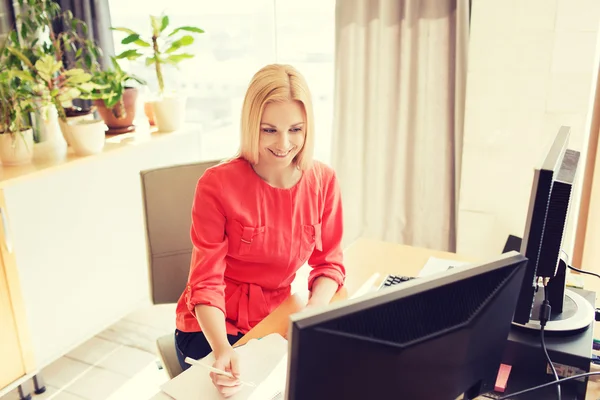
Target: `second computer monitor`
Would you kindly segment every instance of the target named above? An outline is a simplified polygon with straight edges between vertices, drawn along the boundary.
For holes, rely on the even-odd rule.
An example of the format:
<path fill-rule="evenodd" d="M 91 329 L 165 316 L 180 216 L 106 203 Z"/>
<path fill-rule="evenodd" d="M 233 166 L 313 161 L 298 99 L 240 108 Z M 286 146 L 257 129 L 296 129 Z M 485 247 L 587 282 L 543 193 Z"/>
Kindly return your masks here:
<path fill-rule="evenodd" d="M 452 400 L 466 392 L 470 398 L 492 390 L 510 328 L 517 297 L 523 279 L 527 258 L 515 252 L 511 252 L 483 264 L 458 267 L 434 276 L 415 279 L 399 286 L 334 305 L 324 312 L 308 312 L 291 316 L 287 400 L 371 399 L 403 399 Z"/>

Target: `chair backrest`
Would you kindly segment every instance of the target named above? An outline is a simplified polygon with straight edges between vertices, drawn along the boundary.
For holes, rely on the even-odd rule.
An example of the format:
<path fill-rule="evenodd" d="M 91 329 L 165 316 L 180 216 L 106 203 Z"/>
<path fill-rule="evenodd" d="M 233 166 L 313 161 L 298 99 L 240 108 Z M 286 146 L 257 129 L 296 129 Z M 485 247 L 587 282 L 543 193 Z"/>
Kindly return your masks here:
<path fill-rule="evenodd" d="M 197 182 L 206 169 L 219 163 L 221 161 L 209 161 L 200 163 L 184 164 L 141 171 L 141 183 L 144 208 L 144 217 L 148 258 L 151 298 L 154 304 L 176 303 L 185 288 L 189 274 L 192 246 L 190 237 L 191 217 L 191 210 Z"/>

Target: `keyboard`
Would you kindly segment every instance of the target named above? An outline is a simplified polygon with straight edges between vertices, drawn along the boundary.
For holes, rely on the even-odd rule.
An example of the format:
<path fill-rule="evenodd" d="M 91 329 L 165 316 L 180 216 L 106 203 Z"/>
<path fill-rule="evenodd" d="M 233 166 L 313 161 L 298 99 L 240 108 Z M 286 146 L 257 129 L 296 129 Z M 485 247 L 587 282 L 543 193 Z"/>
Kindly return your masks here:
<path fill-rule="evenodd" d="M 390 287 L 406 282 L 410 280 L 415 279 L 415 277 L 404 276 L 394 275 L 388 275 L 380 286 L 379 289 Z"/>

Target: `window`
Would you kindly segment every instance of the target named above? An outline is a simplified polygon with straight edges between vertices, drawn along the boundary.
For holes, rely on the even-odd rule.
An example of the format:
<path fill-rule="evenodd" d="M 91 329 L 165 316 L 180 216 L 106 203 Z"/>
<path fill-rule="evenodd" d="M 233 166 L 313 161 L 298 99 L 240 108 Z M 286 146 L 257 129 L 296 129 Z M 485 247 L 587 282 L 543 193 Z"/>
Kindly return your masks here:
<path fill-rule="evenodd" d="M 181 63 L 179 70 L 166 68 L 165 77 L 166 89 L 175 89 L 187 96 L 187 122 L 198 125 L 203 132 L 202 139 L 203 146 L 212 147 L 213 157 L 229 157 L 237 150 L 239 141 L 239 124 L 242 101 L 249 82 L 255 72 L 268 63 L 289 63 L 298 68 L 308 81 L 313 97 L 316 125 L 315 158 L 330 163 L 331 135 L 333 107 L 334 45 L 334 22 L 335 0 L 228 0 L 224 1 L 204 0 L 170 0 L 166 9 L 164 0 L 110 0 L 112 26 L 124 26 L 143 34 L 149 31 L 149 15 L 164 12 L 169 15 L 172 26 L 193 25 L 205 29 L 205 34 L 197 36 L 195 42 L 188 51 L 195 54 L 195 58 Z M 156 81 L 154 71 L 144 66 L 142 61 L 124 66 L 149 81 L 151 91 L 156 91 Z M 115 31 L 115 50 L 118 54 L 125 47 L 119 43 L 125 35 Z"/>

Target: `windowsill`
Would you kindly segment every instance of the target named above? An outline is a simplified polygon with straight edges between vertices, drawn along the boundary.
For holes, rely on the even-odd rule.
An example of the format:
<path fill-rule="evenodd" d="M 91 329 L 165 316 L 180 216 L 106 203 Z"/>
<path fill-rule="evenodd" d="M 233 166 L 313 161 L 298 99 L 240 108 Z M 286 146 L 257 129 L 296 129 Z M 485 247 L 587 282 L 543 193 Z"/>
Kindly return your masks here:
<path fill-rule="evenodd" d="M 180 131 L 167 133 L 158 132 L 154 129 L 147 133 L 131 133 L 107 136 L 104 148 L 100 153 L 87 156 L 80 156 L 76 155 L 71 147 L 68 147 L 66 156 L 54 160 L 41 162 L 34 159 L 31 163 L 13 166 L 2 166 L 0 163 L 0 188 L 21 180 L 36 177 L 40 174 L 52 172 L 58 169 L 79 165 L 83 162 L 88 162 L 109 156 L 121 150 L 134 148 L 144 144 L 162 140 L 168 140 L 172 137 L 193 132 L 190 126 L 187 126 Z"/>

